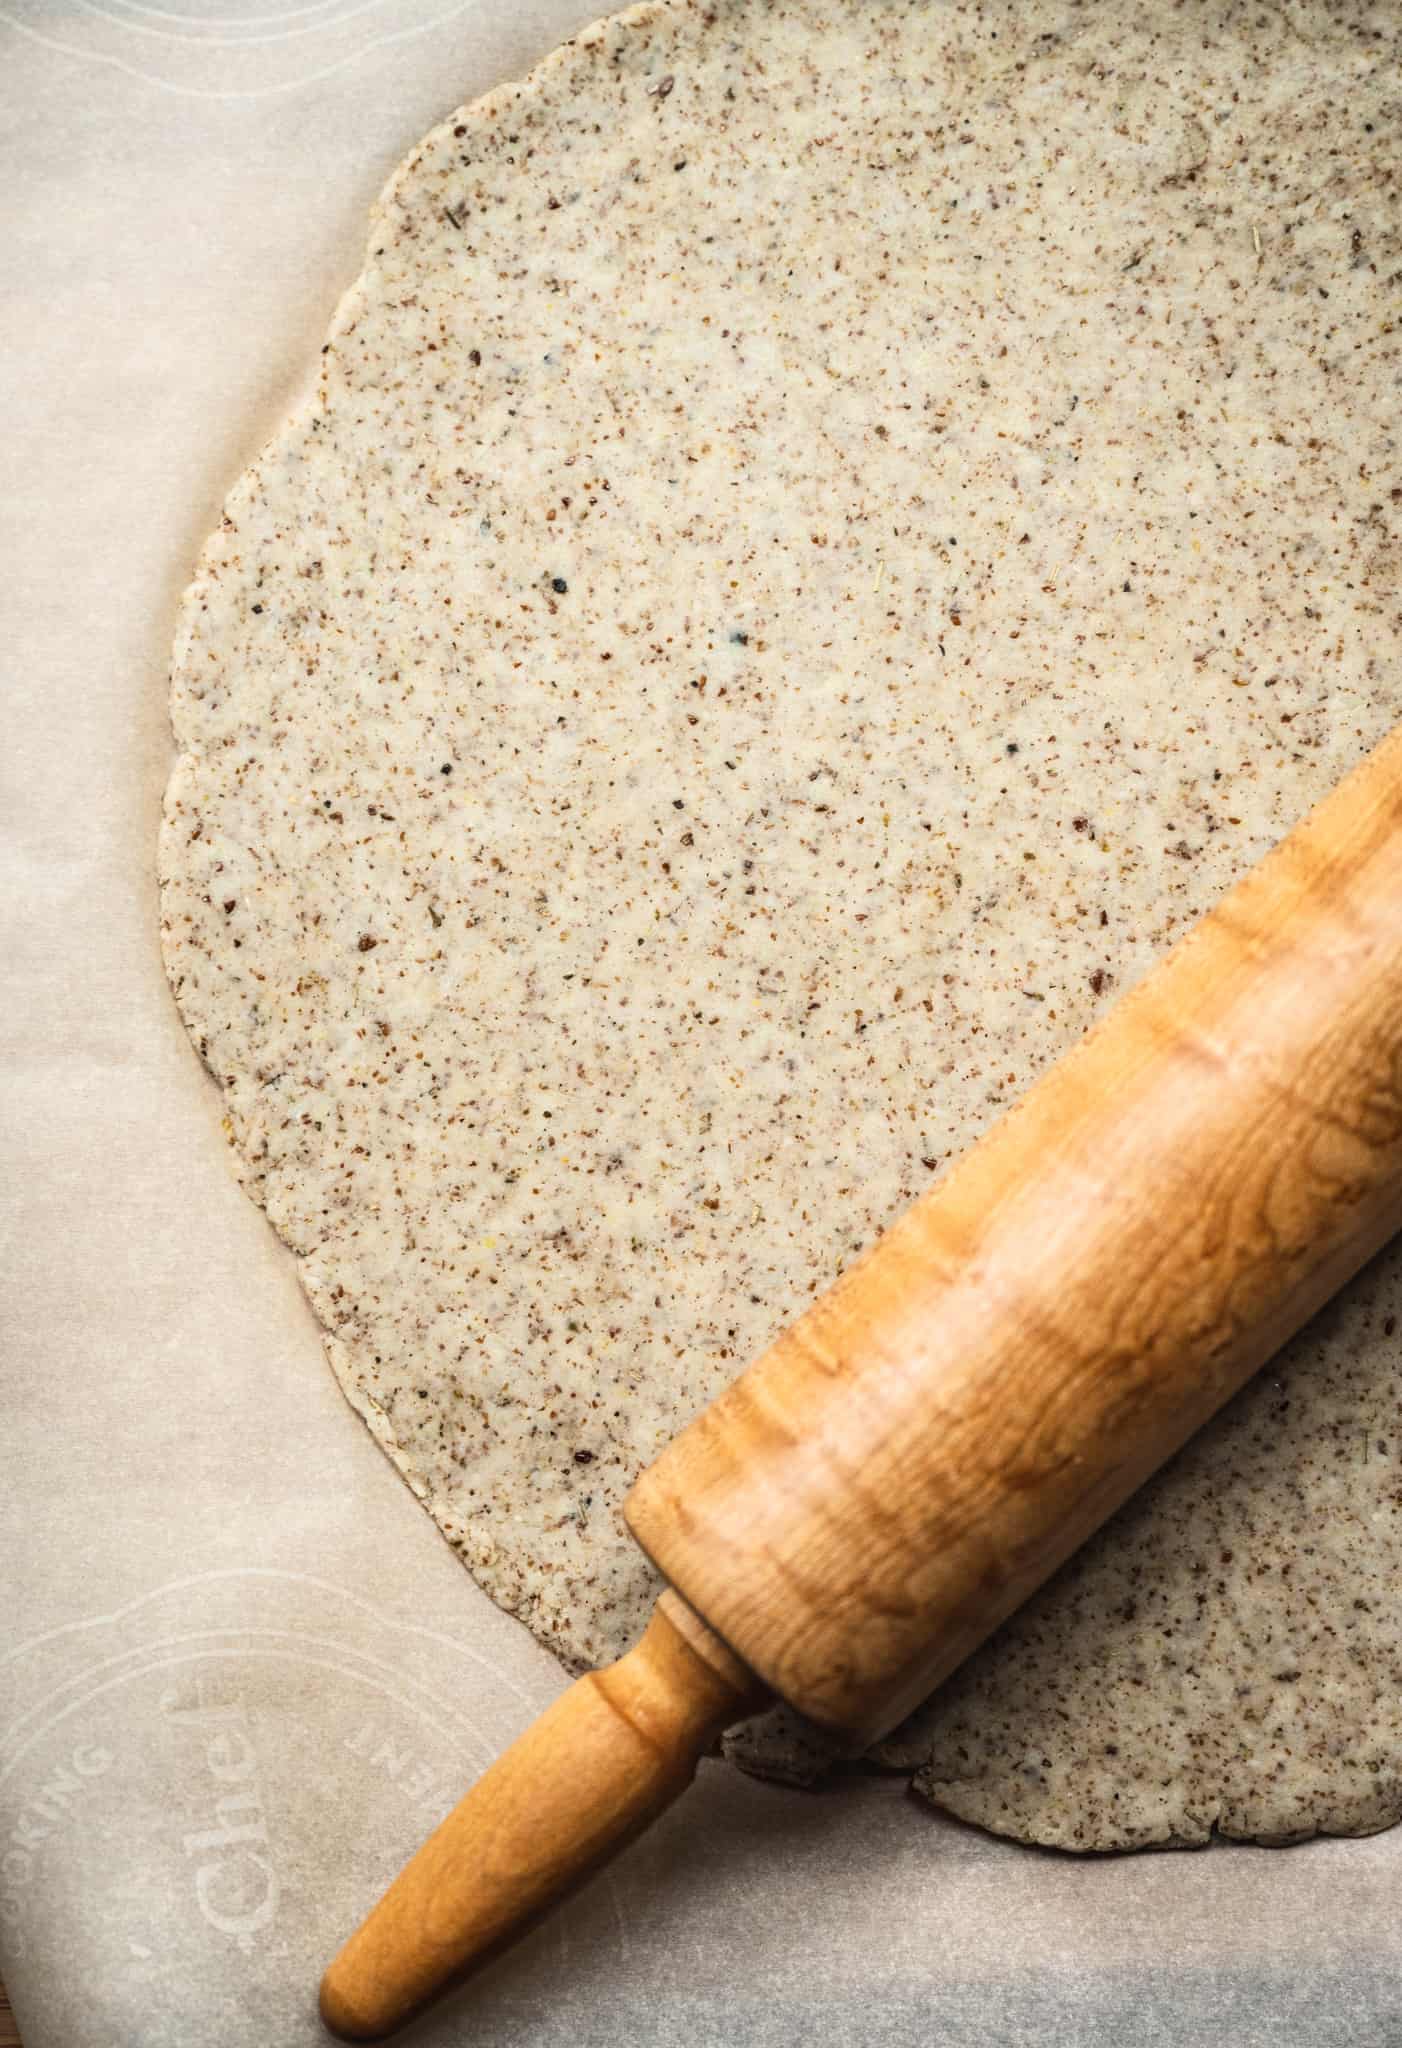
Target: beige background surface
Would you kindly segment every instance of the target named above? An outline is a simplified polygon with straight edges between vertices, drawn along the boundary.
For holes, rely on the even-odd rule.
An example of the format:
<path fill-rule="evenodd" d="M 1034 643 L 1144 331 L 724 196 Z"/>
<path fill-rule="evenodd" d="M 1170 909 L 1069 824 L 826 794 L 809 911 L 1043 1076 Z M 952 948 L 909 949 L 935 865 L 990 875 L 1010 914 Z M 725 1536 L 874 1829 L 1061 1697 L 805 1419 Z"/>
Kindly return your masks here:
<path fill-rule="evenodd" d="M 4 594 L 0 914 L 4 920 L 5 1324 L 0 1545 L 0 1962 L 29 2048 L 286 2048 L 319 2040 L 311 1999 L 320 1962 L 439 1811 L 561 1682 L 549 1659 L 477 1592 L 335 1390 L 286 1258 L 227 1171 L 215 1098 L 181 1033 L 159 969 L 153 866 L 155 820 L 169 757 L 164 671 L 175 601 L 225 488 L 294 395 L 340 287 L 356 271 L 366 208 L 387 171 L 437 116 L 542 53 L 590 12 L 559 0 L 171 0 L 0 0 L 0 335 L 8 403 L 0 560 Z M 1013 2043 L 1402 2042 L 1402 1996 L 1395 1987 L 1402 1838 L 1084 1862 L 1018 1850 L 931 1817 L 888 1781 L 799 1797 L 708 1767 L 699 1792 L 616 1873 L 417 2037 L 438 2042 Z"/>

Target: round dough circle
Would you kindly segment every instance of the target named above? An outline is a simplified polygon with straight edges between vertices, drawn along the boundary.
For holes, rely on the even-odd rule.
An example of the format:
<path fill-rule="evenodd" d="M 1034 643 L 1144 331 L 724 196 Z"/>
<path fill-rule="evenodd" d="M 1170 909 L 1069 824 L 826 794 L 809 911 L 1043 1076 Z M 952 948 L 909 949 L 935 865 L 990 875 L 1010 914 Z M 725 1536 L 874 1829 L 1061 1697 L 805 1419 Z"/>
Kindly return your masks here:
<path fill-rule="evenodd" d="M 1397 24 L 1293 9 L 723 0 L 633 9 L 438 127 L 391 180 L 322 356 L 318 389 L 235 488 L 183 607 L 173 674 L 177 745 L 161 851 L 166 962 L 191 1034 L 222 1086 L 238 1171 L 293 1251 L 343 1389 L 483 1585 L 573 1666 L 605 1660 L 635 1635 L 655 1587 L 617 1512 L 634 1473 L 1398 716 Z M 1379 1268 L 883 1752 L 958 1812 L 1032 1839 L 1085 1847 L 1380 1826 L 1397 1815 L 1401 1656 L 1387 1588 L 1398 1567 L 1396 1267 Z M 802 1775 L 816 1751 L 779 1719 L 736 1740 L 741 1761 Z"/>

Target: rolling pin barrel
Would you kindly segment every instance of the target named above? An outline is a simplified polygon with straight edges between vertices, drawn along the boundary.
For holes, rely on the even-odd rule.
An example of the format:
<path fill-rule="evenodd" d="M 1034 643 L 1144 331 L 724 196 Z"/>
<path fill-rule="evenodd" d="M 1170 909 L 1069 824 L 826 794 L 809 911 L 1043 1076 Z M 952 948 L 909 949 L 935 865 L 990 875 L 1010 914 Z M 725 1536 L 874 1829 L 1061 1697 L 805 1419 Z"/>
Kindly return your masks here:
<path fill-rule="evenodd" d="M 697 1612 L 786 1702 L 856 1742 L 884 1733 L 931 1691 L 1397 1229 L 1402 1217 L 1402 736 L 1394 734 L 1212 912 L 817 1304 L 658 1457 L 636 1484 L 624 1512 L 643 1548 Z"/>
<path fill-rule="evenodd" d="M 1182 941 L 1137 988 L 640 1477 L 625 1507 L 630 1528 L 672 1586 L 647 1638 L 605 1676 L 584 1680 L 463 1800 L 327 1972 L 322 1999 L 327 2021 L 358 2039 L 384 2033 L 446 1979 L 479 1961 L 676 1796 L 713 1734 L 773 1693 L 856 1744 L 889 1729 L 951 1671 L 1396 1230 L 1402 1218 L 1402 735 L 1394 735 Z"/>

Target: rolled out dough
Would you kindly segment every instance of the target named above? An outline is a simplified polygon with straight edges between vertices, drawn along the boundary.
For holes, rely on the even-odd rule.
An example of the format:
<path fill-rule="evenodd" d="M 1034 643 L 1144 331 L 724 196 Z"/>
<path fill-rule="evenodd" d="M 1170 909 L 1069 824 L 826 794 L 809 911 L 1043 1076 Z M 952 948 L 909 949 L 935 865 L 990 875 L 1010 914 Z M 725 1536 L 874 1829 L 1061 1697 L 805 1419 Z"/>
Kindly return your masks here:
<path fill-rule="evenodd" d="M 183 607 L 174 661 L 175 766 L 161 845 L 166 962 L 191 1034 L 223 1089 L 236 1167 L 294 1253 L 344 1391 L 482 1584 L 574 1667 L 612 1657 L 635 1635 L 655 1587 L 617 1512 L 633 1474 L 1399 715 L 1399 13 L 1373 5 L 718 0 L 635 8 L 439 126 L 391 179 L 322 355 L 317 389 L 235 487 Z M 1085 1847 L 1380 1827 L 1402 1811 L 1397 1260 L 1378 1266 L 881 1754 L 955 1812 L 1028 1839 Z M 823 1745 L 777 1718 L 734 1740 L 751 1768 L 811 1775 Z"/>

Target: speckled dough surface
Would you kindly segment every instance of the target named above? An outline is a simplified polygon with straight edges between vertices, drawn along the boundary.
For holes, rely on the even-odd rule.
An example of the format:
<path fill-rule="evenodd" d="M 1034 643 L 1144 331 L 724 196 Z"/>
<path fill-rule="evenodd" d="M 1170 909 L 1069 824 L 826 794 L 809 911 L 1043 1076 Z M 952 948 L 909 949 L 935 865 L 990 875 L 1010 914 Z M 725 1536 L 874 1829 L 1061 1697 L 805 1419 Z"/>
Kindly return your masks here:
<path fill-rule="evenodd" d="M 625 14 L 435 130 L 390 183 L 322 356 L 319 388 L 236 486 L 183 607 L 173 673 L 178 748 L 161 846 L 166 960 L 189 1031 L 222 1086 L 237 1168 L 295 1254 L 342 1387 L 480 1581 L 573 1666 L 609 1658 L 635 1634 L 655 1587 L 618 1514 L 635 1471 L 1402 713 L 1398 579 L 1399 19 L 1395 6 L 718 0 Z M 1402 1811 L 1397 1260 L 1373 1271 L 883 1752 L 957 1813 L 1029 1839 L 1086 1847 L 1381 1826 Z M 803 1774 L 819 1752 L 774 1722 L 734 1743 L 751 1766 Z"/>

